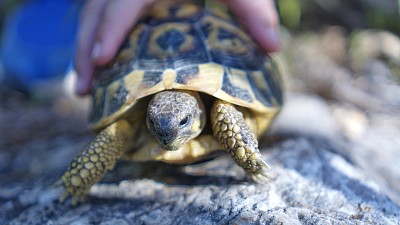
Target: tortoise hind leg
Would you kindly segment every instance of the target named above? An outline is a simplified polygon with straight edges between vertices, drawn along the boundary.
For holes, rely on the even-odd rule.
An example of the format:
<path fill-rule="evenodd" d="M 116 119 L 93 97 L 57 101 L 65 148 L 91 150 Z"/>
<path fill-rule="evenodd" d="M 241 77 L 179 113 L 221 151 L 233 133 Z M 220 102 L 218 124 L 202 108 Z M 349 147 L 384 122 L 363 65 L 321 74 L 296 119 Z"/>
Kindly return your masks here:
<path fill-rule="evenodd" d="M 99 133 L 94 140 L 84 147 L 84 148 L 74 159 L 70 164 L 67 170 L 56 184 L 57 185 L 63 185 L 65 191 L 60 197 L 60 201 L 64 201 L 68 196 L 72 196 L 72 204 L 75 204 L 84 200 L 89 192 L 90 187 L 100 180 L 108 170 L 112 170 L 114 167 L 117 159 L 120 158 L 127 145 L 129 137 L 131 137 L 133 131 L 129 123 L 124 120 L 120 120 L 109 126 Z"/>
<path fill-rule="evenodd" d="M 258 142 L 254 134 L 246 123 L 242 113 L 237 110 L 233 105 L 217 99 L 212 108 L 210 117 L 213 128 L 214 135 L 217 139 L 231 155 L 237 164 L 247 172 L 253 181 L 260 183 L 267 181 L 268 176 L 268 172 L 270 169 L 269 165 L 263 160 L 258 148 Z"/>

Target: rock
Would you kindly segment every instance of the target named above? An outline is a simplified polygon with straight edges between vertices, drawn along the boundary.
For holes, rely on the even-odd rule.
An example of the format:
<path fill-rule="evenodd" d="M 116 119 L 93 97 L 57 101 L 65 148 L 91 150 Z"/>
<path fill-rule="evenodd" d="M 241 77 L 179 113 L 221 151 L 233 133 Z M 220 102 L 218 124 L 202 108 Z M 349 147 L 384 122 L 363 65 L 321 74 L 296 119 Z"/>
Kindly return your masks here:
<path fill-rule="evenodd" d="M 353 137 L 352 142 L 347 144 L 347 155 L 354 160 L 355 164 L 366 172 L 372 178 L 378 183 L 388 196 L 399 204 L 400 202 L 400 165 L 398 161 L 400 157 L 400 150 L 399 152 L 400 141 L 398 137 L 400 136 L 400 120 L 397 113 L 392 115 L 369 115 L 369 123 L 368 128 L 358 136 Z"/>
<path fill-rule="evenodd" d="M 370 29 L 371 30 L 363 30 L 354 32 L 350 42 L 350 58 L 352 62 L 352 67 L 356 70 L 363 66 L 361 65 L 367 63 L 371 59 L 381 58 L 393 63 L 395 65 L 399 66 L 400 60 L 400 38 L 394 34 L 387 31 L 376 30 Z"/>
<path fill-rule="evenodd" d="M 296 93 L 292 93 L 285 102 L 285 104 L 276 120 L 272 126 L 273 131 L 278 133 L 300 135 L 307 136 L 318 137 L 334 141 L 343 138 L 340 127 L 331 112 L 329 106 L 324 99 L 315 95 Z"/>
<path fill-rule="evenodd" d="M 339 27 L 331 27 L 321 34 L 309 33 L 303 34 L 291 41 L 287 54 L 290 78 L 286 78 L 288 89 L 295 91 L 316 93 L 329 100 L 345 102 L 369 111 L 389 111 L 398 110 L 400 103 L 399 97 L 400 89 L 398 83 L 400 67 L 400 39 L 393 34 L 383 31 L 365 30 L 354 33 L 354 37 L 350 39 Z"/>
<path fill-rule="evenodd" d="M 75 207 L 71 206 L 69 201 L 60 204 L 57 200 L 61 190 L 52 187 L 76 152 L 91 138 L 90 134 L 82 131 L 82 127 L 77 126 L 79 119 L 70 118 L 67 122 L 51 111 L 46 110 L 47 106 L 30 108 L 25 106 L 9 109 L 0 104 L 1 118 L 8 118 L 0 126 L 3 131 L 17 121 L 12 115 L 18 117 L 25 116 L 19 129 L 24 129 L 24 133 L 7 133 L 7 140 L 0 141 L 0 155 L 7 163 L 1 171 L 0 178 L 0 224 L 229 224 L 266 224 L 270 223 L 301 224 L 400 224 L 400 207 L 387 197 L 380 183 L 376 183 L 370 176 L 371 170 L 362 170 L 344 154 L 343 148 L 354 146 L 352 142 L 347 145 L 332 145 L 342 138 L 328 105 L 319 97 L 294 95 L 289 97 L 286 111 L 279 118 L 274 132 L 279 134 L 279 124 L 292 134 L 272 143 L 267 143 L 264 139 L 260 143 L 263 156 L 273 167 L 272 178 L 268 184 L 258 185 L 248 182 L 244 172 L 226 155 L 205 163 L 183 167 L 179 171 L 176 167 L 159 164 L 120 163 L 116 170 L 108 174 L 104 180 L 92 188 L 88 202 Z M 51 122 L 51 127 L 42 130 L 34 136 L 36 127 L 33 123 L 25 122 L 34 119 L 39 124 Z M 296 129 L 296 120 L 299 127 L 308 125 L 308 133 L 303 135 L 301 129 Z M 33 132 L 33 140 L 18 135 Z M 285 121 L 293 126 L 284 126 Z M 336 131 L 331 133 L 322 130 Z M 367 135 L 367 131 L 359 135 Z M 362 136 L 354 136 L 355 140 Z"/>
<path fill-rule="evenodd" d="M 179 171 L 176 167 L 151 163 L 145 164 L 120 163 L 116 170 L 108 174 L 104 180 L 92 188 L 88 202 L 75 207 L 71 206 L 69 201 L 60 204 L 57 200 L 61 190 L 52 187 L 77 151 L 93 136 L 85 132 L 79 119 L 60 117 L 46 105 L 39 107 L 30 107 L 24 102 L 11 101 L 11 106 L 0 102 L 0 128 L 5 138 L 0 143 L 0 159 L 5 162 L 0 171 L 0 224 L 229 224 L 281 224 L 400 224 L 400 207 L 387 197 L 386 179 L 376 183 L 373 179 L 381 167 L 373 167 L 363 170 L 358 161 L 367 161 L 364 154 L 353 162 L 348 160 L 352 155 L 346 153 L 346 148 L 352 147 L 374 149 L 366 142 L 366 146 L 356 145 L 355 142 L 339 144 L 343 138 L 328 105 L 320 98 L 309 95 L 289 95 L 287 107 L 280 116 L 274 129 L 275 134 L 282 130 L 291 135 L 269 144 L 264 139 L 260 143 L 263 156 L 273 167 L 272 179 L 268 184 L 258 185 L 248 182 L 244 172 L 226 155 L 205 163 L 183 167 Z M 353 137 L 355 141 L 373 133 L 365 131 Z M 398 178 L 395 171 L 385 170 L 393 173 L 389 178 Z M 395 200 L 399 195 L 394 191 L 392 196 Z M 15 132 L 15 125 L 24 132 Z M 306 133 L 300 128 L 307 126 Z M 44 127 L 37 131 L 39 125 Z M 7 129 L 13 132 L 3 132 Z"/>
<path fill-rule="evenodd" d="M 319 35 L 312 33 L 293 38 L 288 53 L 290 77 L 286 79 L 290 97 L 283 110 L 284 114 L 289 112 L 289 121 L 285 118 L 280 119 L 278 131 L 297 136 L 310 135 L 308 131 L 312 131 L 313 136 L 321 136 L 335 144 L 341 155 L 350 160 L 369 175 L 393 201 L 400 203 L 400 165 L 398 161 L 400 144 L 398 140 L 400 133 L 400 120 L 398 116 L 400 109 L 400 87 L 398 81 L 399 76 L 400 40 L 398 36 L 384 31 L 367 29 L 356 31 L 349 37 L 337 27 L 332 27 Z M 306 107 L 301 109 L 295 105 Z M 304 92 L 308 93 L 304 99 Z M 296 104 L 290 102 L 294 100 Z M 320 102 L 317 106 L 316 101 Z"/>
<path fill-rule="evenodd" d="M 297 224 L 400 224 L 400 207 L 380 192 L 379 187 L 360 170 L 344 159 L 326 142 L 305 138 L 295 138 L 275 144 L 271 149 L 264 148 L 263 155 L 274 168 L 274 178 L 266 185 L 255 185 L 244 180 L 244 173 L 226 156 L 204 164 L 190 166 L 192 171 L 207 171 L 205 176 L 194 177 L 193 182 L 178 181 L 171 184 L 144 178 L 133 178 L 114 183 L 100 183 L 92 188 L 91 195 L 87 203 L 74 207 L 66 203 L 58 203 L 56 191 L 48 185 L 55 176 L 41 176 L 16 182 L 1 180 L 0 205 L 1 212 L 0 223 L 19 224 L 258 224 L 272 223 Z M 218 176 L 219 172 L 211 169 L 216 163 L 220 171 L 232 170 L 237 173 L 232 176 Z M 14 191 L 6 189 L 13 189 L 18 183 L 19 187 Z M 117 176 L 119 169 L 112 175 Z"/>
<path fill-rule="evenodd" d="M 328 105 L 326 101 L 318 96 L 310 94 L 292 93 L 287 100 L 285 106 L 272 127 L 273 132 L 280 135 L 291 136 L 305 136 L 312 137 L 327 141 L 334 144 L 338 153 L 366 172 L 370 178 L 377 182 L 386 195 L 399 204 L 400 200 L 400 164 L 397 162 L 400 157 L 400 142 L 398 138 L 400 135 L 400 120 L 396 111 L 390 113 L 374 112 L 366 112 L 352 105 L 334 104 Z"/>

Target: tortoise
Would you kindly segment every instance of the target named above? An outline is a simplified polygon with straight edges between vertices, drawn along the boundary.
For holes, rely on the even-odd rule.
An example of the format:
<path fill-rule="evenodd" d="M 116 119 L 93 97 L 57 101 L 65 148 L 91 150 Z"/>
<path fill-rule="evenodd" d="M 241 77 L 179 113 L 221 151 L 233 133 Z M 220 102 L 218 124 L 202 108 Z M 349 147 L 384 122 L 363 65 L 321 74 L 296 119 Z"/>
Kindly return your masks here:
<path fill-rule="evenodd" d="M 282 102 L 282 89 L 278 70 L 271 57 L 261 50 L 253 40 L 230 15 L 215 11 L 211 11 L 190 2 L 179 3 L 168 1 L 158 1 L 149 11 L 146 17 L 142 19 L 134 26 L 112 61 L 105 66 L 96 69 L 97 73 L 92 90 L 92 109 L 89 116 L 90 127 L 99 133 L 73 160 L 59 181 L 63 185 L 64 191 L 60 198 L 62 201 L 71 195 L 74 204 L 84 199 L 92 185 L 99 181 L 107 171 L 113 169 L 118 159 L 124 159 L 138 161 L 160 161 L 181 165 L 191 164 L 203 160 L 217 150 L 226 150 L 240 167 L 256 182 L 266 182 L 270 168 L 259 152 L 257 139 L 268 127 L 281 108 Z"/>

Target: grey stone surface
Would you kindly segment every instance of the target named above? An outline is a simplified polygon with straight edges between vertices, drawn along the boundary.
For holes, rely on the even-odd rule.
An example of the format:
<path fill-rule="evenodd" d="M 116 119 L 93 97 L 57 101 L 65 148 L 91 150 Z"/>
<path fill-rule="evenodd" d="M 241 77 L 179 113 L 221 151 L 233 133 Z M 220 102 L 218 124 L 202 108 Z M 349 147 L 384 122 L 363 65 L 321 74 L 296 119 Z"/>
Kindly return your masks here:
<path fill-rule="evenodd" d="M 2 137 L 0 141 L 0 160 L 3 164 L 0 168 L 0 224 L 400 224 L 400 206 L 394 202 L 399 199 L 398 179 L 399 175 L 396 162 L 396 155 L 399 144 L 394 137 L 399 134 L 397 119 L 388 115 L 365 115 L 357 110 L 329 105 L 321 98 L 310 95 L 288 95 L 287 104 L 272 131 L 273 136 L 265 136 L 260 141 L 262 153 L 273 169 L 273 179 L 265 185 L 256 185 L 248 182 L 243 171 L 226 155 L 205 163 L 178 168 L 161 164 L 135 164 L 123 162 L 101 182 L 93 187 L 87 203 L 74 207 L 67 202 L 61 204 L 57 200 L 61 190 L 52 186 L 62 173 L 71 159 L 93 135 L 86 131 L 85 122 L 72 116 L 59 116 L 53 106 L 34 106 L 23 101 L 18 104 L 19 100 L 3 101 L 0 105 L 0 126 Z"/>
<path fill-rule="evenodd" d="M 183 167 L 181 171 L 171 172 L 173 167 L 155 164 L 151 168 L 152 173 L 165 174 L 147 177 L 136 177 L 126 172 L 135 170 L 139 165 L 132 165 L 123 163 L 102 182 L 92 188 L 91 195 L 87 203 L 74 207 L 67 203 L 57 203 L 57 199 L 61 190 L 50 187 L 69 159 L 63 158 L 59 166 L 50 161 L 59 154 L 50 149 L 46 152 L 48 159 L 42 161 L 43 173 L 32 176 L 28 174 L 21 177 L 14 173 L 3 173 L 0 182 L 0 223 L 19 224 L 400 224 L 400 207 L 382 193 L 378 185 L 374 182 L 361 170 L 347 161 L 327 142 L 319 138 L 289 138 L 283 141 L 274 142 L 270 147 L 263 147 L 263 155 L 273 168 L 273 178 L 268 184 L 262 185 L 251 184 L 245 178 L 244 172 L 239 169 L 227 155 L 223 156 L 215 160 L 201 164 Z"/>
<path fill-rule="evenodd" d="M 86 123 L 73 107 L 80 104 L 61 98 L 48 105 L 28 100 L 17 94 L 0 88 L 0 224 L 187 224 L 400 224 L 400 177 L 399 150 L 400 121 L 398 116 L 399 108 L 392 95 L 383 95 L 388 86 L 398 91 L 399 86 L 388 78 L 376 83 L 367 76 L 356 80 L 366 85 L 355 82 L 349 70 L 344 70 L 345 45 L 341 42 L 335 44 L 337 51 L 323 56 L 314 50 L 324 49 L 318 44 L 310 53 L 307 49 L 293 51 L 297 54 L 302 53 L 306 60 L 295 65 L 308 68 L 296 68 L 298 77 L 289 79 L 289 92 L 285 107 L 274 125 L 271 134 L 260 139 L 260 145 L 263 156 L 273 169 L 273 177 L 268 184 L 258 185 L 250 183 L 241 169 L 226 155 L 204 163 L 180 168 L 156 163 L 145 164 L 120 162 L 115 170 L 107 175 L 104 180 L 92 188 L 87 202 L 75 207 L 71 206 L 69 201 L 62 203 L 57 202 L 61 189 L 52 187 L 73 157 L 93 136 L 86 128 Z M 329 34 L 327 38 L 341 34 Z M 311 45 L 299 45 L 307 48 Z M 340 88 L 344 83 L 346 88 Z"/>
<path fill-rule="evenodd" d="M 400 145 L 399 141 L 400 129 L 400 107 L 399 100 L 400 89 L 399 80 L 400 38 L 386 31 L 369 29 L 353 31 L 352 35 L 348 36 L 342 28 L 336 26 L 327 28 L 325 32 L 305 34 L 299 36 L 289 42 L 287 57 L 291 63 L 286 83 L 289 91 L 292 103 L 288 102 L 283 111 L 287 116 L 283 117 L 283 123 L 279 126 L 280 132 L 303 136 L 308 135 L 323 137 L 335 143 L 342 155 L 352 160 L 355 166 L 360 168 L 376 181 L 388 196 L 399 204 L 400 200 L 400 164 L 398 160 L 400 156 Z M 313 94 L 319 94 L 316 99 Z"/>

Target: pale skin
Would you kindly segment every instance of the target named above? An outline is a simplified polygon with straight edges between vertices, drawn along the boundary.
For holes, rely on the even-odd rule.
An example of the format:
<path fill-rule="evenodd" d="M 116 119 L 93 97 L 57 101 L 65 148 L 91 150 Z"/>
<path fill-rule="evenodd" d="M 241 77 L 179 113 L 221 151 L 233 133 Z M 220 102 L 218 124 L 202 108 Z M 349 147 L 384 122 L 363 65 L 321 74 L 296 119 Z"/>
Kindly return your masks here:
<path fill-rule="evenodd" d="M 77 95 L 87 95 L 90 91 L 90 84 L 94 75 L 94 67 L 103 65 L 109 62 L 115 55 L 120 45 L 128 32 L 133 25 L 140 17 L 148 6 L 156 1 L 163 1 L 161 0 L 88 0 L 81 14 L 81 20 L 78 37 L 75 67 L 78 74 L 78 80 L 76 90 Z M 231 9 L 263 49 L 267 52 L 272 52 L 277 51 L 281 48 L 281 44 L 278 31 L 279 21 L 273 0 L 221 0 Z"/>

